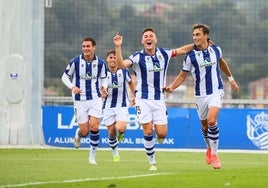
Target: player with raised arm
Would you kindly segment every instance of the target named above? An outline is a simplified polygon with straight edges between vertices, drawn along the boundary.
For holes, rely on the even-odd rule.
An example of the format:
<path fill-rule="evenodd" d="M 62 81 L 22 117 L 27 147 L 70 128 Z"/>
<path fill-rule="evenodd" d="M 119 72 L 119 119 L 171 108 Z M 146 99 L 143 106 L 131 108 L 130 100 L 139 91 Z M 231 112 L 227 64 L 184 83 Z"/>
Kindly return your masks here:
<path fill-rule="evenodd" d="M 149 170 L 153 171 L 157 170 L 154 145 L 155 147 L 154 133 L 155 131 L 158 142 L 162 143 L 167 134 L 167 110 L 165 102 L 165 95 L 163 88 L 166 83 L 166 79 L 167 69 L 171 58 L 184 54 L 193 49 L 193 44 L 186 45 L 182 47 L 174 49 L 164 48 L 157 48 L 156 44 L 158 40 L 154 29 L 150 27 L 143 29 L 141 41 L 144 47 L 142 50 L 136 52 L 123 61 L 121 46 L 123 41 L 123 37 L 117 33 L 114 39 L 118 67 L 123 68 L 130 67 L 134 70 L 137 79 L 136 92 L 136 112 L 137 118 L 143 129 L 144 139 L 144 146 L 150 167 Z"/>

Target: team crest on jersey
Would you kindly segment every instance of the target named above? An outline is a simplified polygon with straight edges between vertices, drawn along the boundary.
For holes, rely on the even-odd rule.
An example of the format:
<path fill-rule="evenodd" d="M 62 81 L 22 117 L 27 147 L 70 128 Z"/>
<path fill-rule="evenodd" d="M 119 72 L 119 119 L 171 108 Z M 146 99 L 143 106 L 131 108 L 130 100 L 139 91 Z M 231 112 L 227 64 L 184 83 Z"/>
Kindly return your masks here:
<path fill-rule="evenodd" d="M 213 53 L 213 52 L 212 48 L 209 48 L 209 52 L 212 53 Z"/>
<path fill-rule="evenodd" d="M 163 56 L 161 55 L 159 55 L 158 58 L 159 60 L 163 60 Z"/>
<path fill-rule="evenodd" d="M 268 149 L 268 141 L 267 143 L 268 137 L 268 114 L 266 114 L 263 112 L 262 112 L 258 114 L 253 118 L 251 118 L 250 115 L 247 115 L 247 134 L 248 138 L 252 141 L 252 143 L 260 149 Z"/>
<path fill-rule="evenodd" d="M 93 65 L 93 67 L 94 69 L 97 65 L 95 62 Z"/>

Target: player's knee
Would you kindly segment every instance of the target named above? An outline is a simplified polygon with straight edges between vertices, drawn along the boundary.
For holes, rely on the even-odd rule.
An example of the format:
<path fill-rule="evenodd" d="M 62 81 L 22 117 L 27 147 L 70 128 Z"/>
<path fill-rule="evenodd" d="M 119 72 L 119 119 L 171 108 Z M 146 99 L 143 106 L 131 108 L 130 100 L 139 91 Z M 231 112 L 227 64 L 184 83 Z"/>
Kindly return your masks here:
<path fill-rule="evenodd" d="M 88 133 L 89 135 L 89 130 L 84 128 L 85 129 L 81 129 L 80 127 L 80 133 L 82 137 L 87 137 Z"/>
<path fill-rule="evenodd" d="M 167 131 L 159 131 L 157 132 L 156 133 L 159 138 L 165 138 L 167 133 Z"/>
<path fill-rule="evenodd" d="M 208 120 L 208 125 L 211 126 L 215 125 L 217 122 L 215 118 L 211 119 Z"/>

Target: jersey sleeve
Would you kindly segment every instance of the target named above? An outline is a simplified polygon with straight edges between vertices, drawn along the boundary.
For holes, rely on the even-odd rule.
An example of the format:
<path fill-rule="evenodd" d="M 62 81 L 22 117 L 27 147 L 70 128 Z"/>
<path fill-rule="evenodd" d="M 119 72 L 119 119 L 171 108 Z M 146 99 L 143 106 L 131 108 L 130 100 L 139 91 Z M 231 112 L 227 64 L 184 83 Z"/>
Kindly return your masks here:
<path fill-rule="evenodd" d="M 105 63 L 103 63 L 100 75 L 100 85 L 103 87 L 107 88 L 107 83 L 108 85 L 107 78 L 107 67 Z"/>
<path fill-rule="evenodd" d="M 126 69 L 123 70 L 126 72 L 126 80 L 127 82 L 131 82 L 132 80 L 132 78 L 128 70 Z"/>
<path fill-rule="evenodd" d="M 163 49 L 167 55 L 169 60 L 171 57 L 174 57 L 178 54 L 174 54 L 176 53 L 176 50 L 173 50 L 169 48 L 163 48 Z"/>
<path fill-rule="evenodd" d="M 192 65 L 191 60 L 189 55 L 185 56 L 185 57 L 183 61 L 183 65 L 182 70 L 187 72 L 191 72 L 190 71 L 192 67 Z"/>
<path fill-rule="evenodd" d="M 107 77 L 107 67 L 105 63 L 102 64 L 102 65 L 100 77 L 102 79 Z"/>
<path fill-rule="evenodd" d="M 136 52 L 128 57 L 128 60 L 132 61 L 131 62 L 131 66 L 129 67 L 134 67 L 136 63 L 136 65 L 137 65 L 139 61 L 140 57 L 140 52 L 138 52 L 140 51 Z"/>
<path fill-rule="evenodd" d="M 65 71 L 64 71 L 68 76 L 72 76 L 74 74 L 75 70 L 75 62 L 80 60 L 78 59 L 80 58 L 73 58 L 68 64 L 66 67 Z"/>
<path fill-rule="evenodd" d="M 72 83 L 70 79 L 72 75 L 73 77 L 75 70 L 75 60 L 76 62 L 77 58 L 75 58 L 71 60 L 68 64 L 63 74 L 61 80 L 62 78 L 62 81 L 67 87 L 71 89 L 74 86 L 76 85 Z"/>
<path fill-rule="evenodd" d="M 220 47 L 217 47 L 217 48 L 219 52 L 219 57 L 221 60 L 222 56 L 222 51 Z"/>
<path fill-rule="evenodd" d="M 69 89 L 73 89 L 71 88 L 75 86 L 70 80 L 69 76 L 64 72 L 61 79 L 62 79 L 62 81 Z"/>

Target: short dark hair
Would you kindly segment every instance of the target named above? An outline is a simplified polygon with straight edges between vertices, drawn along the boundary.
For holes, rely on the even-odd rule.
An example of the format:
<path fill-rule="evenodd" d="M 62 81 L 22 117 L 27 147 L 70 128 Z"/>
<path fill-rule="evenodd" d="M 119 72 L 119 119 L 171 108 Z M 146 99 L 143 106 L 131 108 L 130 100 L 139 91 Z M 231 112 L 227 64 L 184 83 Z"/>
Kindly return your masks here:
<path fill-rule="evenodd" d="M 96 46 L 96 42 L 93 38 L 89 37 L 85 38 L 84 38 L 82 42 L 87 41 L 91 41 L 92 45 L 95 46 Z"/>
<path fill-rule="evenodd" d="M 194 31 L 196 29 L 202 29 L 203 33 L 209 35 L 210 31 L 210 27 L 208 25 L 201 23 L 197 23 L 192 26 L 192 31 Z"/>
<path fill-rule="evenodd" d="M 111 54 L 117 55 L 116 54 L 115 50 L 109 50 L 107 53 L 107 57 Z"/>
<path fill-rule="evenodd" d="M 154 33 L 156 33 L 154 28 L 152 27 L 147 27 L 143 29 L 142 34 L 142 36 L 145 32 L 150 31 Z"/>

